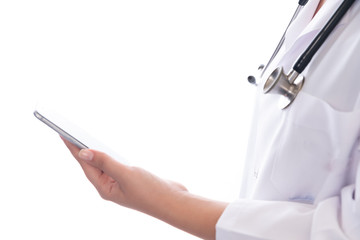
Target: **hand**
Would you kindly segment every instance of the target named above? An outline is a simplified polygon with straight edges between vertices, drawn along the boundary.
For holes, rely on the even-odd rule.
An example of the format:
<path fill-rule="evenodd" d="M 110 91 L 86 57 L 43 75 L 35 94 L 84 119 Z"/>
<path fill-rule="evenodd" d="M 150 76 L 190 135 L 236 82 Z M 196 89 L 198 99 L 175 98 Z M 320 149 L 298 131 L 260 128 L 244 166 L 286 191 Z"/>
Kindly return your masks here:
<path fill-rule="evenodd" d="M 98 151 L 86 149 L 81 150 L 69 142 L 63 139 L 66 145 L 74 157 L 78 161 L 87 177 L 97 190 L 102 198 L 109 200 L 126 207 L 130 208 L 152 215 L 157 214 L 157 206 L 164 206 L 168 200 L 169 193 L 186 192 L 186 188 L 179 184 L 174 182 L 162 180 L 162 179 L 140 168 L 127 166 L 116 161 L 104 153 Z"/>
<path fill-rule="evenodd" d="M 143 212 L 159 219 L 185 231 L 205 239 L 215 239 L 215 226 L 218 219 L 228 204 L 226 203 L 214 201 L 199 197 L 188 192 L 184 186 L 174 182 L 164 180 L 140 168 L 128 166 L 120 163 L 116 161 L 104 153 L 90 149 L 85 149 L 81 150 L 69 142 L 63 139 L 66 145 L 74 157 L 76 158 L 90 182 L 95 186 L 102 198 L 112 201 L 123 206 Z"/>

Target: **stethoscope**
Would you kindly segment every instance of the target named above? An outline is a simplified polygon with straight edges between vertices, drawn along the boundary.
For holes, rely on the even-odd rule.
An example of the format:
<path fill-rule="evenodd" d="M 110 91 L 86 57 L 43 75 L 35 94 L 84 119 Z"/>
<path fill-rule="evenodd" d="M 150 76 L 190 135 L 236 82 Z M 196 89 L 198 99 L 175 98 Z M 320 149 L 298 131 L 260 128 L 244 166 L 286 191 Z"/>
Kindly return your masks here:
<path fill-rule="evenodd" d="M 301 74 L 310 62 L 313 57 L 326 40 L 327 38 L 354 2 L 356 0 L 344 0 L 336 11 L 303 53 L 298 59 L 288 74 L 284 73 L 283 67 L 277 67 L 270 75 L 265 82 L 263 88 L 263 93 L 280 94 L 279 107 L 283 109 L 287 108 L 292 103 L 303 86 L 305 79 L 305 77 Z M 291 24 L 295 19 L 301 10 L 309 0 L 299 0 L 298 6 L 287 27 L 280 41 L 271 57 L 266 65 L 261 65 L 258 70 L 261 71 L 260 76 L 261 78 L 270 64 L 278 53 L 284 42 L 287 30 Z M 248 79 L 249 82 L 256 85 L 256 80 L 254 76 L 249 76 Z"/>

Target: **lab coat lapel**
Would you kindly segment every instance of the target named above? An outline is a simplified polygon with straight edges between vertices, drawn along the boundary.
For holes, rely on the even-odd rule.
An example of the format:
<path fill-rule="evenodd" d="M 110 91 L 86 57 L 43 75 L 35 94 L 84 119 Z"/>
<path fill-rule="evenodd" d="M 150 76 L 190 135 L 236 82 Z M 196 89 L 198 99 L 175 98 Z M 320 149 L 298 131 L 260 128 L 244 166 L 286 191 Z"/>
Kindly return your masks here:
<path fill-rule="evenodd" d="M 315 11 L 318 5 L 320 0 L 310 0 L 307 4 L 301 11 L 298 16 L 289 27 L 286 34 L 286 38 L 284 43 L 285 51 L 289 50 L 296 40 L 298 38 L 301 36 L 303 31 L 306 27 L 311 21 L 313 17 Z"/>
<path fill-rule="evenodd" d="M 357 168 L 356 180 L 355 187 L 356 190 L 355 195 L 355 199 L 357 202 L 358 210 L 360 213 L 360 163 L 359 161 Z"/>
<path fill-rule="evenodd" d="M 325 26 L 328 21 L 336 11 L 343 1 L 341 0 L 326 0 L 325 4 L 322 7 L 319 11 L 309 23 L 307 27 L 304 30 L 301 35 L 307 34 L 308 33 L 312 31 L 316 31 L 318 32 Z M 338 25 L 339 26 L 344 24 L 348 22 L 349 16 L 349 14 L 345 14 L 345 15 L 341 20 Z"/>
<path fill-rule="evenodd" d="M 335 12 L 342 2 L 342 0 L 327 0 L 318 13 L 314 17 L 314 14 L 320 1 L 321 0 L 313 0 L 308 3 L 303 9 L 300 13 L 296 20 L 292 23 L 288 30 L 286 35 L 286 39 L 284 43 L 285 51 L 287 51 L 293 46 L 295 42 L 303 36 L 311 32 L 318 32 L 324 27 L 327 22 Z M 339 25 L 346 24 L 349 18 L 349 14 L 346 14 L 340 22 Z"/>

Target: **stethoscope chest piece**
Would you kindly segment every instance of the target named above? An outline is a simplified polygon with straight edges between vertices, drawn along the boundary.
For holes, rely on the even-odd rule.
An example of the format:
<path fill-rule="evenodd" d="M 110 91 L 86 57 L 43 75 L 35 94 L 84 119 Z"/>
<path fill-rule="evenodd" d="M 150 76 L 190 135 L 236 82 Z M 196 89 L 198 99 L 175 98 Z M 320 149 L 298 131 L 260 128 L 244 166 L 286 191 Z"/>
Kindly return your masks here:
<path fill-rule="evenodd" d="M 307 66 L 313 57 L 342 18 L 354 2 L 356 0 L 343 0 L 343 2 L 310 44 L 305 51 L 299 58 L 294 65 L 291 71 L 286 75 L 282 67 L 277 68 L 270 74 L 263 87 L 263 93 L 269 93 L 280 95 L 279 106 L 282 109 L 287 108 L 294 100 L 303 86 L 304 82 L 304 77 L 300 75 Z M 285 34 L 284 35 L 267 65 L 262 69 L 262 73 L 265 73 L 267 68 L 283 43 Z M 256 84 L 255 77 L 249 76 L 248 81 Z M 299 1 L 300 7 L 308 1 Z M 292 20 L 296 17 L 298 11 L 296 11 Z"/>
<path fill-rule="evenodd" d="M 280 109 L 284 109 L 290 105 L 294 100 L 301 89 L 304 83 L 305 78 L 301 75 L 299 75 L 295 70 L 291 70 L 289 74 L 285 74 L 282 67 L 278 67 L 272 72 L 266 81 L 263 87 L 263 93 L 280 94 L 279 105 Z"/>

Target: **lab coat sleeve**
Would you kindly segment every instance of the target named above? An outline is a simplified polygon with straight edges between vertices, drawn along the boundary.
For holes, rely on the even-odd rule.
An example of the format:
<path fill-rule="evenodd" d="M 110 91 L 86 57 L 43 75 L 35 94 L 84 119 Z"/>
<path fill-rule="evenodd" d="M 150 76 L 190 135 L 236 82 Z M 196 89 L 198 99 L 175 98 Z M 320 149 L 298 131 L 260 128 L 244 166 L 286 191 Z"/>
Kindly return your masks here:
<path fill-rule="evenodd" d="M 342 189 L 341 196 L 329 198 L 316 205 L 282 201 L 268 201 L 239 199 L 228 206 L 219 220 L 216 227 L 216 240 L 288 240 L 298 240 L 340 240 L 345 239 L 356 240 L 360 240 L 360 201 L 354 199 L 354 193 L 355 185 L 350 185 Z"/>

